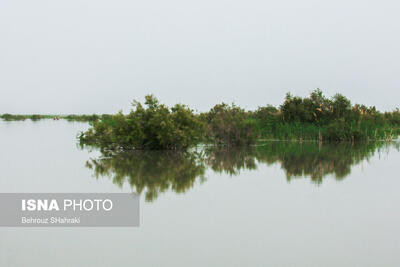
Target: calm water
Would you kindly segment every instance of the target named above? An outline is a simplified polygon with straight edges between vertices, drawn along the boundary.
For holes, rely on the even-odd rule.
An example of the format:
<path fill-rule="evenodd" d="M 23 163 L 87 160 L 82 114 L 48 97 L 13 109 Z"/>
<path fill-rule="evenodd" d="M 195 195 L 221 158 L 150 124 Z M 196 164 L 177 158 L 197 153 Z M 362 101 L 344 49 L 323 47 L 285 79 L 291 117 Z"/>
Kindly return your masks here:
<path fill-rule="evenodd" d="M 310 143 L 303 144 L 274 142 L 249 149 L 228 150 L 206 147 L 185 153 L 161 152 L 131 152 L 115 154 L 106 154 L 79 148 L 76 143 L 76 133 L 88 128 L 87 124 L 61 121 L 21 122 L 0 122 L 0 187 L 2 192 L 138 192 L 141 196 L 141 226 L 137 228 L 0 228 L 0 266 L 253 266 L 400 266 L 400 238 L 399 189 L 400 153 L 397 145 L 377 144 L 322 146 Z"/>

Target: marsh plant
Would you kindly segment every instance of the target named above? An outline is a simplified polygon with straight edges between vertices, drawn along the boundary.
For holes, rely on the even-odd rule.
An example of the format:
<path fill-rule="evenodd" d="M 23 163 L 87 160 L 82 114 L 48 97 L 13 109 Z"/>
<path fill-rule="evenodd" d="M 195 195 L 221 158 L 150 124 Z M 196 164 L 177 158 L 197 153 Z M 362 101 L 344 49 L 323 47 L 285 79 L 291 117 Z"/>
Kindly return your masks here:
<path fill-rule="evenodd" d="M 153 95 L 147 95 L 144 105 L 136 101 L 133 102 L 133 108 L 129 114 L 125 115 L 120 112 L 108 118 L 93 122 L 92 127 L 87 132 L 80 134 L 80 142 L 84 144 L 93 145 L 99 145 L 104 148 L 111 149 L 159 149 L 182 150 L 199 143 L 204 135 L 204 124 L 194 112 L 185 105 L 177 104 L 171 108 L 159 102 Z"/>
<path fill-rule="evenodd" d="M 23 121 L 29 119 L 33 121 L 37 121 L 45 119 L 51 119 L 55 120 L 64 119 L 71 122 L 75 121 L 82 122 L 92 122 L 104 117 L 107 117 L 107 114 L 101 115 L 95 115 L 97 114 L 89 115 L 78 115 L 74 114 L 66 115 L 44 115 L 40 114 L 26 115 L 17 115 L 11 114 L 5 113 L 7 114 L 0 115 L 0 119 L 1 118 L 6 121 Z"/>
<path fill-rule="evenodd" d="M 205 137 L 208 142 L 214 143 L 219 145 L 236 146 L 253 144 L 256 139 L 256 121 L 250 117 L 250 114 L 243 109 L 233 104 L 230 106 L 224 103 L 214 106 L 209 112 L 202 115 L 203 120 L 205 121 L 206 129 L 206 135 Z"/>
<path fill-rule="evenodd" d="M 133 105 L 134 109 L 126 116 L 121 112 L 94 120 L 90 129 L 80 135 L 80 141 L 82 145 L 100 146 L 104 149 L 164 149 L 183 150 L 204 143 L 233 147 L 254 144 L 259 140 L 288 140 L 330 142 L 351 142 L 381 140 L 389 141 L 397 138 L 400 132 L 400 113 L 398 109 L 392 112 L 380 113 L 376 108 L 358 104 L 352 105 L 349 99 L 339 93 L 330 98 L 325 97 L 320 89 L 312 91 L 309 97 L 304 98 L 287 94 L 283 103 L 278 108 L 270 105 L 260 107 L 255 111 L 247 111 L 233 104 L 229 105 L 224 103 L 215 105 L 210 111 L 199 114 L 194 113 L 191 109 L 184 105 L 178 104 L 171 108 L 162 104 L 152 95 L 147 96 L 144 105 L 139 102 L 135 101 Z"/>
<path fill-rule="evenodd" d="M 81 145 L 97 146 L 104 150 L 129 150 L 133 149 L 142 150 L 183 150 L 202 144 L 211 144 L 221 146 L 232 147 L 253 145 L 261 140 L 281 140 L 312 141 L 336 143 L 341 142 L 378 141 L 390 141 L 396 139 L 400 133 L 400 109 L 382 113 L 375 108 L 357 104 L 352 104 L 350 100 L 341 94 L 337 94 L 330 98 L 325 97 L 320 89 L 316 89 L 307 97 L 292 96 L 289 92 L 279 107 L 268 105 L 261 107 L 254 111 L 247 111 L 234 104 L 230 105 L 223 103 L 216 105 L 208 111 L 198 114 L 184 104 L 177 104 L 171 107 L 162 104 L 152 95 L 146 95 L 144 104 L 134 100 L 130 113 L 126 114 L 120 112 L 113 115 L 108 114 L 78 115 L 20 115 L 4 114 L 0 116 L 4 120 L 8 121 L 29 119 L 33 121 L 44 119 L 65 119 L 69 121 L 87 122 L 91 123 L 91 128 L 87 131 L 80 134 L 79 139 Z"/>
<path fill-rule="evenodd" d="M 399 133 L 400 121 L 400 114 L 398 109 L 392 112 L 380 113 L 376 108 L 358 104 L 352 105 L 349 99 L 339 93 L 330 98 L 326 98 L 323 94 L 321 90 L 317 89 L 312 92 L 309 97 L 301 98 L 303 97 L 292 96 L 289 92 L 286 96 L 284 102 L 278 109 L 270 106 L 266 108 L 262 107 L 252 113 L 257 122 L 257 127 L 261 138 L 284 140 L 310 140 L 336 142 L 351 141 L 349 142 L 375 140 L 391 140 L 397 138 Z"/>
<path fill-rule="evenodd" d="M 2 115 L 1 114 L 1 118 L 6 121 L 22 121 L 26 119 L 27 119 L 27 117 L 23 115 L 15 115 L 7 113 L 6 113 Z"/>

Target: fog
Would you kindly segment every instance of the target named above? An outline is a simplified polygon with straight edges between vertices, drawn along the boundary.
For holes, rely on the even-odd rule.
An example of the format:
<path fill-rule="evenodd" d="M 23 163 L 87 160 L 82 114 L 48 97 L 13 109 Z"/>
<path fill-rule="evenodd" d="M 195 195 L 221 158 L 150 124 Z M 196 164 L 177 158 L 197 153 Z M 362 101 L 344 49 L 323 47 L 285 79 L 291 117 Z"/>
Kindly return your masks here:
<path fill-rule="evenodd" d="M 400 78 L 400 21 L 398 1 L 314 1 L 310 0 L 276 1 L 222 1 L 218 0 L 188 1 L 126 1 L 122 0 L 22 1 L 1 0 L 0 5 L 0 113 L 111 113 L 122 109 L 127 111 L 133 99 L 142 100 L 146 94 L 152 93 L 169 106 L 180 101 L 201 112 L 220 102 L 234 102 L 248 109 L 267 104 L 280 105 L 287 91 L 303 96 L 318 87 L 330 96 L 337 92 L 344 94 L 354 102 L 374 105 L 381 110 L 391 110 L 398 106 Z"/>

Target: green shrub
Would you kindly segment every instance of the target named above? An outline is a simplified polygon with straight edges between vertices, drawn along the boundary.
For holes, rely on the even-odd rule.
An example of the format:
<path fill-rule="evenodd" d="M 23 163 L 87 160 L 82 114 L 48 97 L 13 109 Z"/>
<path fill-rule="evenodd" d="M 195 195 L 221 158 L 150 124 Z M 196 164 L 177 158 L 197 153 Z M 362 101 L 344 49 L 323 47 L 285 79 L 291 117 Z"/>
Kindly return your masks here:
<path fill-rule="evenodd" d="M 23 120 L 22 121 L 26 119 L 26 116 L 22 115 L 14 115 L 6 113 L 1 116 L 4 119 L 2 120 L 9 121 L 19 121 Z"/>
<path fill-rule="evenodd" d="M 43 117 L 44 116 L 35 114 L 31 116 L 30 115 L 30 119 L 33 121 L 37 121 L 43 119 Z"/>
<path fill-rule="evenodd" d="M 103 147 L 114 149 L 118 148 L 129 149 L 185 149 L 199 143 L 203 135 L 204 127 L 198 116 L 193 113 L 187 106 L 178 104 L 171 108 L 159 103 L 157 99 L 151 95 L 146 96 L 145 107 L 140 103 L 135 101 L 133 104 L 134 108 L 129 114 L 125 116 L 121 112 L 110 117 L 104 117 L 101 120 L 93 122 L 93 127 L 86 132 L 81 134 L 80 139 L 81 143 L 86 144 L 99 144 Z"/>
<path fill-rule="evenodd" d="M 227 145 L 231 146 L 246 145 L 254 143 L 256 140 L 257 135 L 256 130 L 256 121 L 249 116 L 249 114 L 242 109 L 234 105 L 229 106 L 229 105 L 223 103 L 213 107 L 208 113 L 205 118 L 207 125 L 207 139 L 212 142 L 219 144 Z"/>

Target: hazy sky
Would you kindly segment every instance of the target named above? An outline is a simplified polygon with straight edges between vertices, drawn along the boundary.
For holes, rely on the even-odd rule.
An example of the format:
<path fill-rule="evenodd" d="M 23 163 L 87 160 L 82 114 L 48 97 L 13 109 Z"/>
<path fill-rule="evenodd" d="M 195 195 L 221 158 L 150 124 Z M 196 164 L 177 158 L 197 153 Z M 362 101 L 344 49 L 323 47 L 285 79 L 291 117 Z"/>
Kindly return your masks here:
<path fill-rule="evenodd" d="M 70 0 L 66 1 L 42 0 L 0 0 L 0 113 L 109 113 L 128 108 L 133 99 L 143 100 L 145 94 L 153 93 L 166 104 L 183 102 L 198 110 L 206 110 L 219 101 L 234 102 L 248 109 L 267 104 L 280 104 L 288 90 L 297 95 L 305 95 L 318 86 L 329 96 L 340 91 L 355 102 L 374 105 L 385 111 L 400 106 L 400 1 L 309 0 L 275 1 L 166 0 L 133 1 L 129 0 Z"/>

